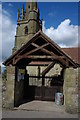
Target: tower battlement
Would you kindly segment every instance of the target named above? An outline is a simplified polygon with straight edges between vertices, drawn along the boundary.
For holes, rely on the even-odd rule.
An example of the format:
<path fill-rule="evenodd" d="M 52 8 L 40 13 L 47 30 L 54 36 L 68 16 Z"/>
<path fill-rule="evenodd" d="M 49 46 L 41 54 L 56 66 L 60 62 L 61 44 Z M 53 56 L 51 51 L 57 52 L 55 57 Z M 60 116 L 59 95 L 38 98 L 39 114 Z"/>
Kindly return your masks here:
<path fill-rule="evenodd" d="M 15 43 L 14 47 L 12 51 L 12 53 L 13 53 L 21 47 L 27 42 L 28 42 L 31 37 L 40 30 L 42 30 L 42 20 L 40 20 L 40 15 L 38 7 L 36 0 L 35 2 L 28 2 L 26 3 L 26 7 L 25 9 L 23 4 L 21 12 L 18 8 L 17 17 L 17 26 L 16 30 Z"/>

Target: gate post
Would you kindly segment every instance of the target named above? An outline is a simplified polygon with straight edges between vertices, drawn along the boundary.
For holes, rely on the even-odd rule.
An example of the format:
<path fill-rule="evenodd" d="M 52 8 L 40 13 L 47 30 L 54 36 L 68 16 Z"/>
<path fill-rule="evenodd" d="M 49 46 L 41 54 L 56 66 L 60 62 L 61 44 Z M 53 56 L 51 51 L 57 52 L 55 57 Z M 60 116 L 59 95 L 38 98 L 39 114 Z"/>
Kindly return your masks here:
<path fill-rule="evenodd" d="M 45 76 L 43 74 L 42 79 L 42 86 L 44 86 L 45 82 Z"/>
<path fill-rule="evenodd" d="M 77 69 L 71 68 L 66 68 L 64 76 L 64 93 L 65 107 L 66 111 L 70 113 L 78 113 L 78 67 Z"/>
<path fill-rule="evenodd" d="M 9 108 L 13 108 L 14 106 L 14 93 L 15 79 L 15 66 L 10 65 L 8 66 L 7 67 L 7 76 L 6 89 L 6 95 L 5 98 L 6 96 L 5 100 L 6 99 L 4 107 Z"/>

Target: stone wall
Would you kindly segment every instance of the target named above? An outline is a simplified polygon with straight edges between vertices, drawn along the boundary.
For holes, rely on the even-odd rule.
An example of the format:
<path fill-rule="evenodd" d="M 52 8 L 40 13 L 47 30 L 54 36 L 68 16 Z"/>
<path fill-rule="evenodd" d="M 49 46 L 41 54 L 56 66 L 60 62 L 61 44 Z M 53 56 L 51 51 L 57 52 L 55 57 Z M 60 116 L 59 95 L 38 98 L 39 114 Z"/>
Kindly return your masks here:
<path fill-rule="evenodd" d="M 15 77 L 15 67 L 14 67 L 10 65 L 11 66 L 7 66 L 7 75 L 6 88 L 6 94 L 5 101 L 6 99 L 5 104 L 4 106 L 7 108 L 13 108 L 14 106 L 14 91 Z"/>
<path fill-rule="evenodd" d="M 77 113 L 78 111 L 78 99 L 79 101 L 78 96 L 79 98 L 78 93 L 78 87 L 79 83 L 78 85 L 80 78 L 80 68 L 75 69 L 73 68 L 67 68 L 64 73 L 64 84 L 63 88 L 64 94 L 64 102 L 66 111 L 70 113 Z"/>
<path fill-rule="evenodd" d="M 60 73 L 62 69 L 59 64 L 55 64 L 53 68 L 46 74 L 46 76 L 59 75 L 60 75 Z M 27 70 L 29 75 L 32 75 L 37 76 L 38 74 L 38 66 L 27 66 Z M 42 71 L 46 69 L 48 67 L 46 66 L 40 66 L 41 72 L 40 73 L 42 73 Z"/>
<path fill-rule="evenodd" d="M 56 76 L 60 75 L 61 74 L 62 66 L 61 68 L 59 64 L 55 64 L 53 68 L 51 68 L 51 69 L 46 75 L 47 77 Z M 27 71 L 30 77 L 31 76 L 38 76 L 38 66 L 27 66 Z M 39 80 L 36 78 L 30 78 L 29 81 L 29 85 L 34 85 L 41 86 L 42 84 L 42 79 L 39 79 Z M 47 66 L 40 66 L 40 73 L 41 73 L 45 70 Z M 48 79 L 45 79 L 45 86 L 47 86 L 48 82 L 49 84 L 50 78 L 46 78 Z M 41 74 L 40 76 L 42 76 Z"/>

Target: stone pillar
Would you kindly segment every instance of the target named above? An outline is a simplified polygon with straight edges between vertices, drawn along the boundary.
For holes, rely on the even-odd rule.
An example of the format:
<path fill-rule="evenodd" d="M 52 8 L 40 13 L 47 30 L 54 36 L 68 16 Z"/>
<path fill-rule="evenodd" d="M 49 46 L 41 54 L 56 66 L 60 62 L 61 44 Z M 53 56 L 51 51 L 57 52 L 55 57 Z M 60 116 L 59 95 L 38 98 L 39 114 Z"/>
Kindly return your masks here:
<path fill-rule="evenodd" d="M 64 103 L 66 111 L 66 112 L 73 113 L 78 113 L 78 77 L 79 79 L 78 74 L 78 70 L 80 69 L 76 68 L 78 69 L 71 68 L 67 68 L 64 73 L 64 84 L 63 89 L 64 93 L 63 91 L 64 95 Z"/>
<path fill-rule="evenodd" d="M 7 69 L 7 76 L 6 89 L 6 96 L 5 107 L 8 108 L 13 108 L 14 106 L 14 93 L 15 79 L 15 67 L 11 65 L 6 67 Z"/>

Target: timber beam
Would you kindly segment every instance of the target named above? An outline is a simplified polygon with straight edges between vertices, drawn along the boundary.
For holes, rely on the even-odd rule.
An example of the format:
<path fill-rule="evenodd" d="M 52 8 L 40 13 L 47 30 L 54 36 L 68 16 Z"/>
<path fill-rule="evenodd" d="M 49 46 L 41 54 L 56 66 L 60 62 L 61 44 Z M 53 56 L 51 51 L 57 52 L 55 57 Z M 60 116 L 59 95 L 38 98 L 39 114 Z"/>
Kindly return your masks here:
<path fill-rule="evenodd" d="M 42 76 L 46 76 L 44 75 L 54 66 L 55 62 L 51 62 L 48 66 L 41 74 Z"/>
<path fill-rule="evenodd" d="M 53 56 L 56 56 L 54 53 L 42 47 L 41 51 L 42 51 Z M 34 43 L 32 43 L 33 46 L 39 48 L 40 46 Z M 49 43 L 48 44 L 49 46 Z"/>
<path fill-rule="evenodd" d="M 36 49 L 29 51 L 31 52 L 26 53 L 26 55 L 28 55 L 41 49 L 44 47 L 47 47 L 45 46 L 49 45 L 49 43 L 47 43 L 43 45 L 36 48 Z M 34 44 L 33 42 L 32 45 Z"/>
<path fill-rule="evenodd" d="M 51 59 L 58 59 L 58 60 L 62 58 L 64 58 L 64 56 L 49 56 L 45 55 L 41 56 L 31 55 L 27 56 L 23 56 L 26 58 L 37 59 L 41 58 L 42 59 L 48 59 L 46 58 Z"/>

